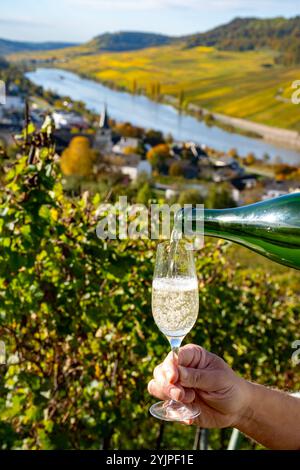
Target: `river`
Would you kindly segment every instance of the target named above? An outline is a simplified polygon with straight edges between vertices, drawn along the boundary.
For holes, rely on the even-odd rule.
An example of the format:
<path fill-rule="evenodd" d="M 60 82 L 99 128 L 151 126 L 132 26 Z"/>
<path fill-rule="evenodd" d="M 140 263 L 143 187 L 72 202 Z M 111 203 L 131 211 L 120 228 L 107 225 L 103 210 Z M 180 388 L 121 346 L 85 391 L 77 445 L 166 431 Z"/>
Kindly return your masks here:
<path fill-rule="evenodd" d="M 290 149 L 258 139 L 248 137 L 228 132 L 217 127 L 209 127 L 204 123 L 189 115 L 181 114 L 173 107 L 165 104 L 157 103 L 144 96 L 135 96 L 129 93 L 113 90 L 95 81 L 83 78 L 70 72 L 52 68 L 38 68 L 34 71 L 28 72 L 26 75 L 31 81 L 47 90 L 51 90 L 62 96 L 68 96 L 74 100 L 82 100 L 89 109 L 100 113 L 105 102 L 108 107 L 108 114 L 117 121 L 128 121 L 137 126 L 159 130 L 166 134 L 172 134 L 175 140 L 192 141 L 210 146 L 221 151 L 226 151 L 235 147 L 240 155 L 244 156 L 251 152 L 261 159 L 266 152 L 272 160 L 279 156 L 283 162 L 300 165 L 300 151 Z"/>

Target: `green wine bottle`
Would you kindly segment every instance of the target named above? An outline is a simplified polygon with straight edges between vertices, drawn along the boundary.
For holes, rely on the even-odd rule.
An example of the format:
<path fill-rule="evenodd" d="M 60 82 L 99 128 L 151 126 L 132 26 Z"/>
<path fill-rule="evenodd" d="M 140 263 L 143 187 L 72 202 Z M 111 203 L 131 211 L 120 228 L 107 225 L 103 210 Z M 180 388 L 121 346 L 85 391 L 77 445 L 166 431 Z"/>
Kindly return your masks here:
<path fill-rule="evenodd" d="M 232 241 L 244 246 L 276 262 L 293 268 L 300 269 L 300 192 L 290 194 L 241 207 L 219 210 L 188 208 L 183 209 L 176 214 L 175 221 L 175 229 L 180 231 L 189 236 L 197 234 L 196 223 L 200 219 L 204 220 L 204 235 L 216 237 Z"/>

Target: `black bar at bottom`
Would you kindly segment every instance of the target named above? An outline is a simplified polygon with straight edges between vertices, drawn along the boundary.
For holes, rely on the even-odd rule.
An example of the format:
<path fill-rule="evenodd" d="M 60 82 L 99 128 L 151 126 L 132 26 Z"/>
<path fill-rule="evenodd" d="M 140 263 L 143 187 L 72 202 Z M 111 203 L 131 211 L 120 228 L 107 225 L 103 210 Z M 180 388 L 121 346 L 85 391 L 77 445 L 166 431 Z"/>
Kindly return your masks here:
<path fill-rule="evenodd" d="M 152 451 L 148 450 L 136 451 L 117 451 L 0 451 L 0 458 L 1 470 L 9 467 L 12 463 L 16 469 L 19 464 L 22 470 L 26 468 L 43 470 L 46 468 L 52 468 L 52 470 L 57 470 L 61 468 L 68 469 L 73 465 L 84 470 L 95 470 L 105 468 L 128 468 L 132 469 L 155 468 L 185 467 L 192 468 L 204 468 L 204 465 L 219 465 L 219 468 L 227 468 L 230 464 L 230 469 L 236 464 L 238 468 L 256 465 L 260 464 L 265 465 L 270 468 L 272 464 L 286 467 L 295 460 L 296 466 L 299 462 L 299 453 L 291 451 L 175 451 Z"/>

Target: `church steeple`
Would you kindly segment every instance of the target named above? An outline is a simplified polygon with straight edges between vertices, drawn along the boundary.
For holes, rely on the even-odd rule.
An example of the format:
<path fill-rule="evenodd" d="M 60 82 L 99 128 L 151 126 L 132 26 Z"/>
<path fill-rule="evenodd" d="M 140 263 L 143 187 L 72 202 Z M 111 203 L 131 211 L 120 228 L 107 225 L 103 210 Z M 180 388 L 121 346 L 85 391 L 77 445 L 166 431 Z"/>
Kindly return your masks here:
<path fill-rule="evenodd" d="M 100 116 L 99 125 L 96 131 L 94 138 L 93 148 L 98 150 L 101 152 L 110 152 L 112 148 L 113 144 L 112 137 L 112 130 L 109 124 L 109 117 L 107 112 L 107 108 L 106 103 L 103 110 Z"/>
<path fill-rule="evenodd" d="M 100 116 L 100 118 L 99 125 L 100 129 L 110 129 L 109 120 L 107 109 L 107 108 L 106 104 L 105 104 L 103 112 Z"/>

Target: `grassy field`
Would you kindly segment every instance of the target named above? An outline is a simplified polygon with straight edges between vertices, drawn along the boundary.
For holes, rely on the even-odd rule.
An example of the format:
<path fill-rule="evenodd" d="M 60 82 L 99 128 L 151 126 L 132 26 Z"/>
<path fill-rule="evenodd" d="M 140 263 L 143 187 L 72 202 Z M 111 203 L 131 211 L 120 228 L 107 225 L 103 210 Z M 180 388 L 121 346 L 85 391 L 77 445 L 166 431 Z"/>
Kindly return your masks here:
<path fill-rule="evenodd" d="M 300 67 L 288 67 L 274 64 L 275 52 L 267 50 L 243 52 L 221 51 L 208 47 L 198 47 L 190 49 L 184 49 L 181 44 L 172 45 L 131 52 L 89 54 L 85 47 L 81 47 L 44 53 L 11 56 L 12 60 L 31 58 L 42 59 L 55 57 L 60 61 L 54 65 L 127 89 L 131 91 L 136 87 L 149 95 L 153 95 L 153 86 L 159 82 L 162 95 L 170 95 L 178 99 L 181 92 L 184 91 L 183 106 L 192 103 L 215 112 L 246 119 L 259 123 L 300 131 L 299 107 L 289 101 L 294 90 L 290 87 L 293 81 L 300 78 Z"/>

